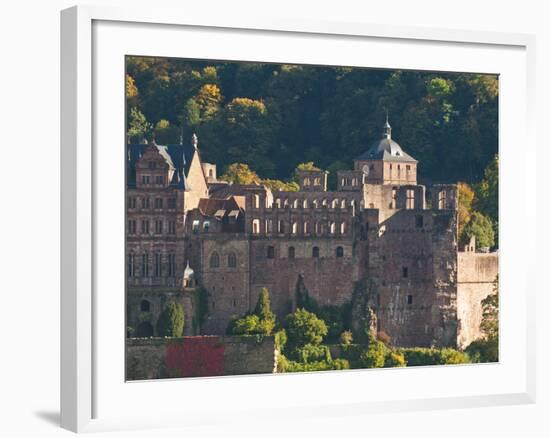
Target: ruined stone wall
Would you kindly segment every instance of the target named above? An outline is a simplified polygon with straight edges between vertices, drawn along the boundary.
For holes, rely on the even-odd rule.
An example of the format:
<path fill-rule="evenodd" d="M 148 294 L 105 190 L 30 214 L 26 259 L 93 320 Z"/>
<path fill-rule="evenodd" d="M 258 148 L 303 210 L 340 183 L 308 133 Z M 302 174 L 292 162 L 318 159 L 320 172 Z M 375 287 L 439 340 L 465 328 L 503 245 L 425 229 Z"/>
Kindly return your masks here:
<path fill-rule="evenodd" d="M 481 337 L 482 334 L 479 328 L 482 316 L 482 310 L 481 301 L 493 292 L 494 287 L 494 283 L 498 273 L 498 253 L 486 253 L 458 252 L 458 279 L 457 302 L 458 328 L 458 342 L 459 347 L 463 348 L 467 346 L 473 341 Z"/>
<path fill-rule="evenodd" d="M 208 294 L 208 315 L 201 328 L 201 334 L 225 334 L 229 322 L 236 317 L 242 316 L 255 306 L 256 300 L 251 301 L 249 283 L 249 240 L 243 233 L 222 233 L 220 234 L 204 234 L 191 237 L 188 242 L 188 251 L 191 265 L 194 269 L 200 285 L 204 287 Z M 233 256 L 235 264 L 231 265 Z M 214 257 L 218 260 L 217 266 Z"/>
<path fill-rule="evenodd" d="M 273 373 L 276 368 L 276 352 L 273 337 L 239 336 L 234 337 L 222 336 L 203 336 L 199 337 L 186 337 L 174 339 L 155 338 L 151 339 L 126 339 L 126 380 L 157 379 L 176 377 L 195 377 L 268 373 Z"/>
<path fill-rule="evenodd" d="M 374 298 L 378 323 L 377 330 L 386 332 L 392 339 L 395 345 L 406 346 L 454 345 L 456 341 L 456 315 L 453 319 L 453 307 L 456 303 L 456 213 L 437 214 L 429 210 L 399 210 L 392 216 L 379 224 L 378 228 L 370 229 L 368 236 L 369 268 L 367 276 L 376 282 L 378 292 Z M 417 220 L 420 215 L 423 221 Z"/>
<path fill-rule="evenodd" d="M 311 297 L 315 298 L 320 305 L 340 305 L 350 300 L 353 289 L 353 282 L 359 278 L 359 269 L 362 252 L 354 246 L 354 239 L 351 235 L 346 238 L 300 238 L 252 239 L 251 244 L 251 267 L 250 272 L 251 300 L 254 304 L 262 287 L 266 287 L 270 292 L 273 311 L 281 318 L 296 309 L 296 287 L 299 276 L 302 276 L 305 285 Z M 314 248 L 318 248 L 318 257 L 314 257 Z M 273 258 L 269 257 L 271 246 L 273 253 Z"/>

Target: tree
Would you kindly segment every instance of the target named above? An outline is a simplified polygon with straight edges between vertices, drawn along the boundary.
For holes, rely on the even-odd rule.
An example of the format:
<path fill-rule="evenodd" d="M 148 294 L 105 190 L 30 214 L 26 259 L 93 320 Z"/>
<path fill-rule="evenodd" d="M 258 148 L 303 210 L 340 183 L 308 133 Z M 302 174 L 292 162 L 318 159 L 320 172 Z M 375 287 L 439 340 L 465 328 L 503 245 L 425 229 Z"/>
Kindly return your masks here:
<path fill-rule="evenodd" d="M 472 205 L 475 197 L 475 193 L 471 187 L 467 183 L 463 182 L 458 182 L 458 235 L 460 239 L 463 239 L 463 234 L 465 226 L 469 223 L 472 213 Z"/>
<path fill-rule="evenodd" d="M 498 340 L 499 334 L 499 295 L 498 291 L 499 285 L 498 274 L 493 283 L 493 293 L 489 295 L 481 301 L 482 307 L 482 321 L 480 325 L 480 329 L 484 335 L 485 339 L 494 339 Z"/>
<path fill-rule="evenodd" d="M 304 309 L 297 309 L 294 313 L 287 315 L 286 319 L 288 342 L 297 347 L 305 346 L 307 344 L 317 345 L 321 344 L 323 337 L 327 335 L 328 331 L 325 323 L 314 314 Z"/>
<path fill-rule="evenodd" d="M 236 335 L 250 335 L 254 334 L 267 335 L 271 335 L 275 326 L 276 318 L 270 307 L 270 303 L 269 292 L 267 288 L 262 288 L 260 292 L 254 313 L 246 315 L 244 317 L 237 319 L 230 324 L 229 331 Z"/>
<path fill-rule="evenodd" d="M 242 163 L 233 163 L 228 166 L 225 172 L 219 179 L 230 182 L 238 184 L 260 184 L 261 181 L 259 177 L 254 171 L 250 169 L 249 165 Z"/>
<path fill-rule="evenodd" d="M 474 235 L 476 239 L 476 248 L 491 247 L 493 246 L 495 241 L 494 236 L 494 232 L 491 220 L 480 212 L 473 212 L 469 221 L 464 228 L 463 233 L 463 238 L 467 241 Z"/>
<path fill-rule="evenodd" d="M 498 220 L 498 187 L 499 177 L 498 173 L 499 163 L 499 158 L 496 154 L 493 159 L 486 168 L 484 172 L 484 178 L 476 187 L 476 200 L 475 207 L 480 211 L 494 220 Z"/>
<path fill-rule="evenodd" d="M 159 318 L 157 325 L 157 332 L 159 336 L 168 337 L 180 337 L 183 335 L 184 321 L 184 310 L 182 305 L 171 301 L 164 309 Z"/>
<path fill-rule="evenodd" d="M 293 179 L 294 183 L 299 181 L 298 171 L 302 170 L 311 171 L 320 171 L 321 169 L 315 165 L 313 161 L 308 161 L 310 162 L 304 162 L 297 165 L 293 175 Z"/>
<path fill-rule="evenodd" d="M 146 119 L 143 113 L 136 107 L 132 107 L 130 111 L 129 124 L 129 128 L 127 134 L 128 140 L 131 142 L 141 142 L 145 137 L 152 130 L 152 126 Z"/>
<path fill-rule="evenodd" d="M 365 368 L 379 368 L 384 366 L 387 349 L 383 342 L 379 341 L 373 336 L 369 334 L 368 346 L 367 346 L 366 350 L 361 353 L 360 360 L 361 366 Z"/>

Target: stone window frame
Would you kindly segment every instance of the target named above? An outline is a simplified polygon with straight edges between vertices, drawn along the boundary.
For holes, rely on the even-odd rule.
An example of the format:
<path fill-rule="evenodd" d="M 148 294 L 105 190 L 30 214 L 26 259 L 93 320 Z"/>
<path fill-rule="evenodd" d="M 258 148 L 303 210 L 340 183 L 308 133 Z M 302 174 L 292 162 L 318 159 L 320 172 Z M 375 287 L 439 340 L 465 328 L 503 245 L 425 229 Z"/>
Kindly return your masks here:
<path fill-rule="evenodd" d="M 149 219 L 143 219 L 141 222 L 141 234 L 145 235 L 149 235 L 150 233 L 150 223 Z"/>
<path fill-rule="evenodd" d="M 219 254 L 217 251 L 213 251 L 210 255 L 209 260 L 209 267 L 212 268 L 219 268 L 220 266 L 220 259 Z"/>
<path fill-rule="evenodd" d="M 154 201 L 154 208 L 158 210 L 161 209 L 163 209 L 163 203 L 164 205 L 163 198 L 161 197 L 156 197 Z"/>
<path fill-rule="evenodd" d="M 134 277 L 136 276 L 135 261 L 135 254 L 133 253 L 129 253 L 128 256 L 128 277 Z"/>
<path fill-rule="evenodd" d="M 320 250 L 318 246 L 314 246 L 312 249 L 312 258 L 320 258 Z"/>
<path fill-rule="evenodd" d="M 160 235 L 163 234 L 163 220 L 161 219 L 156 219 L 155 222 L 155 233 L 156 235 Z"/>
<path fill-rule="evenodd" d="M 295 259 L 295 248 L 294 246 L 290 246 L 289 248 L 288 246 L 288 258 L 291 259 Z"/>
<path fill-rule="evenodd" d="M 162 277 L 162 253 L 158 252 L 154 254 L 154 268 L 153 272 L 155 277 Z"/>
<path fill-rule="evenodd" d="M 274 246 L 271 246 L 271 245 L 267 247 L 266 252 L 266 257 L 269 259 L 274 259 L 275 257 L 275 250 Z"/>
<path fill-rule="evenodd" d="M 176 273 L 176 258 L 174 253 L 169 253 L 167 256 L 167 264 L 168 276 L 170 277 L 174 277 Z"/>
<path fill-rule="evenodd" d="M 145 253 L 142 253 L 141 270 L 141 276 L 144 277 L 149 277 L 150 270 L 149 261 L 149 255 L 147 252 L 143 252 Z"/>
<path fill-rule="evenodd" d="M 137 226 L 136 225 L 136 220 L 132 219 L 131 218 L 128 222 L 128 234 L 131 235 L 135 235 L 136 233 Z"/>
<path fill-rule="evenodd" d="M 235 253 L 233 252 L 229 252 L 227 255 L 227 266 L 230 268 L 236 268 L 237 266 L 237 257 Z"/>
<path fill-rule="evenodd" d="M 151 311 L 151 303 L 150 301 L 146 299 L 142 299 L 140 302 L 140 312 L 147 312 L 147 313 Z"/>
<path fill-rule="evenodd" d="M 338 246 L 335 251 L 335 255 L 337 258 L 341 258 L 344 257 L 344 248 L 342 246 Z"/>

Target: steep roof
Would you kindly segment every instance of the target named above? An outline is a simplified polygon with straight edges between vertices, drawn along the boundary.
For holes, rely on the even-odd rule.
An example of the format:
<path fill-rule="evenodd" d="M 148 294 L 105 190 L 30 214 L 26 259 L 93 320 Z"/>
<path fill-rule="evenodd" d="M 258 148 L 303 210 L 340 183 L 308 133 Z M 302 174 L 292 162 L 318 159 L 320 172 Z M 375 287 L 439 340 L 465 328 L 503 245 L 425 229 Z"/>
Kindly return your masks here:
<path fill-rule="evenodd" d="M 193 157 L 197 150 L 193 145 L 183 144 L 158 145 L 154 144 L 165 161 L 174 171 L 173 177 L 170 185 L 181 188 L 188 189 L 187 178 Z M 135 187 L 136 181 L 136 165 L 148 146 L 148 144 L 127 144 L 127 183 L 128 187 Z"/>
<path fill-rule="evenodd" d="M 405 152 L 403 150 L 400 145 L 391 138 L 391 127 L 387 119 L 385 124 L 382 138 L 374 142 L 367 151 L 355 158 L 355 160 L 378 160 L 404 162 L 418 162 L 415 159 Z"/>

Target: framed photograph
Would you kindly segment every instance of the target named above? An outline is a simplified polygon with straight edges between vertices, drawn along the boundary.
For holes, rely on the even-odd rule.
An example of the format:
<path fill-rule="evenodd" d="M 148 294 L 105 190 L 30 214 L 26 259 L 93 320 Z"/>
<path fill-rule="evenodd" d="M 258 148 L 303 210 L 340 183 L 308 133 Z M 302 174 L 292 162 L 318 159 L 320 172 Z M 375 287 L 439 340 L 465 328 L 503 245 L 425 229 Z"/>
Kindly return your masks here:
<path fill-rule="evenodd" d="M 189 16 L 180 11 L 134 10 L 79 6 L 62 11 L 62 180 L 61 424 L 74 432 L 198 424 L 235 418 L 289 416 L 296 418 L 373 412 L 529 403 L 535 399 L 533 265 L 525 254 L 532 254 L 534 228 L 524 226 L 535 218 L 535 144 L 532 131 L 534 84 L 534 37 L 526 35 L 270 18 L 233 20 Z"/>

